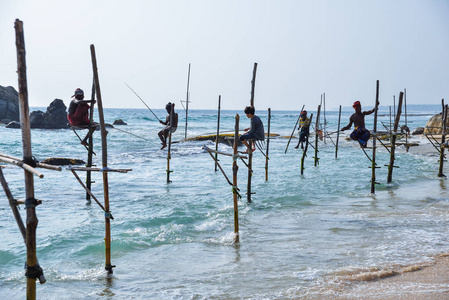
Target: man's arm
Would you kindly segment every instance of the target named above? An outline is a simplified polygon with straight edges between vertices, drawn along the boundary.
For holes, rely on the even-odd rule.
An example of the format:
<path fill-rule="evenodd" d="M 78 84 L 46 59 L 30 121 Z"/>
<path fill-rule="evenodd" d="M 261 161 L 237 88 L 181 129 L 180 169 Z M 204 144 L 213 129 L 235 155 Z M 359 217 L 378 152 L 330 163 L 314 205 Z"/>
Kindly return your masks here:
<path fill-rule="evenodd" d="M 340 131 L 343 131 L 348 129 L 351 128 L 351 127 L 353 123 L 352 117 L 351 119 L 350 117 L 350 121 L 348 125 L 340 129 Z"/>

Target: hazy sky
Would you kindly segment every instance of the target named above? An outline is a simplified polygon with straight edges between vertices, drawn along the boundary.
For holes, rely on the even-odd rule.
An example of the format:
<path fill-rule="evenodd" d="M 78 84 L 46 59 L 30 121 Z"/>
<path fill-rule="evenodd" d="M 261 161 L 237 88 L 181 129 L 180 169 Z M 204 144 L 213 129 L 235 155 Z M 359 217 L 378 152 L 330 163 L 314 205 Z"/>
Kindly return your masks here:
<path fill-rule="evenodd" d="M 336 109 L 338 105 L 349 106 L 356 100 L 360 100 L 365 108 L 374 106 L 376 80 L 380 80 L 380 100 L 382 105 L 392 105 L 393 97 L 406 87 L 408 104 L 439 103 L 443 97 L 449 98 L 449 0 L 387 0 L 383 1 L 353 0 L 303 0 L 248 1 L 244 0 L 164 1 L 137 0 L 117 1 L 0 0 L 0 85 L 17 87 L 17 65 L 14 24 L 16 17 L 24 22 L 28 84 L 30 106 L 46 106 L 56 98 L 63 99 L 67 106 L 75 89 L 81 87 L 90 98 L 92 75 L 90 44 L 95 45 L 104 107 L 146 108 L 126 86 L 125 81 L 153 108 L 164 108 L 168 101 L 175 102 L 178 110 L 186 96 L 188 64 L 191 63 L 190 97 L 192 109 L 217 109 L 218 95 L 222 95 L 222 109 L 240 109 L 249 104 L 253 64 L 258 63 L 255 98 L 256 110 L 299 110 L 304 103 L 307 109 L 316 109 L 322 93 L 326 93 L 326 109 Z"/>

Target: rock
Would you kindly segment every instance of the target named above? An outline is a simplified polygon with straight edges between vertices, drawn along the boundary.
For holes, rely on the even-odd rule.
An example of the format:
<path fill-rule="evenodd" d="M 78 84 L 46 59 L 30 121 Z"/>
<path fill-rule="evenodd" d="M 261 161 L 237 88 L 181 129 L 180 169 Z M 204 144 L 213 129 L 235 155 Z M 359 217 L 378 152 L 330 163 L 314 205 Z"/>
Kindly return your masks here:
<path fill-rule="evenodd" d="M 9 122 L 5 127 L 8 128 L 21 128 L 20 122 L 14 121 Z"/>
<path fill-rule="evenodd" d="M 412 135 L 419 135 L 424 133 L 424 127 L 418 127 L 413 131 Z"/>
<path fill-rule="evenodd" d="M 441 134 L 442 130 L 442 112 L 431 117 L 427 122 L 424 130 L 424 134 Z M 449 128 L 449 118 L 447 118 L 446 123 L 447 128 Z"/>
<path fill-rule="evenodd" d="M 42 161 L 40 162 L 42 163 L 52 165 L 81 165 L 86 163 L 83 160 L 66 158 L 49 158 Z"/>
<path fill-rule="evenodd" d="M 8 123 L 11 121 L 20 121 L 19 97 L 18 93 L 12 86 L 4 87 L 0 85 L 0 119 L 2 123 Z"/>
<path fill-rule="evenodd" d="M 67 108 L 64 103 L 62 99 L 55 99 L 47 108 L 46 112 L 39 111 L 35 111 L 31 112 L 30 117 L 30 124 L 31 128 L 54 129 L 61 129 L 68 128 L 67 112 L 66 111 Z"/>
<path fill-rule="evenodd" d="M 118 119 L 114 121 L 113 124 L 114 125 L 126 125 L 128 124 L 121 119 Z"/>

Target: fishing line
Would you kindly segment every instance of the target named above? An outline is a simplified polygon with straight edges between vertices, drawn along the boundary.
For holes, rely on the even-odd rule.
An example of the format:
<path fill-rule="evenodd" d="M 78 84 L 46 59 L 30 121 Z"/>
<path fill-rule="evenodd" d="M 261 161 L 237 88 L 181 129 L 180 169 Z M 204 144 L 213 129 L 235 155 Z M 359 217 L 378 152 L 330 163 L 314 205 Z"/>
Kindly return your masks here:
<path fill-rule="evenodd" d="M 144 101 L 130 86 L 125 83 L 124 83 L 136 96 L 140 99 L 151 112 L 157 119 L 157 120 L 161 122 L 161 121 L 155 114 L 148 106 Z"/>
<path fill-rule="evenodd" d="M 122 130 L 114 127 L 111 129 L 113 129 L 129 134 L 142 139 L 147 140 L 145 141 L 154 142 L 150 140 L 137 135 L 126 131 L 124 130 Z"/>

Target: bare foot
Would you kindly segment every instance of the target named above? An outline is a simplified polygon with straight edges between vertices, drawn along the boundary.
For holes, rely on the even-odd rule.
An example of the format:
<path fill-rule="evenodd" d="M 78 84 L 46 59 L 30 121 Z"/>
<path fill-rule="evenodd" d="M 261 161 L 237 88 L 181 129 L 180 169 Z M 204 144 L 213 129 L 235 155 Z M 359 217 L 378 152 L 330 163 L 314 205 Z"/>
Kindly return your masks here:
<path fill-rule="evenodd" d="M 86 146 L 89 144 L 85 141 L 81 141 L 81 144 L 85 146 Z"/>
<path fill-rule="evenodd" d="M 160 149 L 162 150 L 168 146 L 165 144 L 164 143 Z"/>

